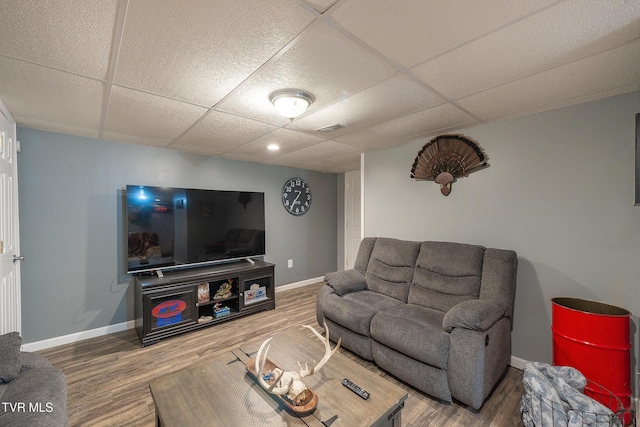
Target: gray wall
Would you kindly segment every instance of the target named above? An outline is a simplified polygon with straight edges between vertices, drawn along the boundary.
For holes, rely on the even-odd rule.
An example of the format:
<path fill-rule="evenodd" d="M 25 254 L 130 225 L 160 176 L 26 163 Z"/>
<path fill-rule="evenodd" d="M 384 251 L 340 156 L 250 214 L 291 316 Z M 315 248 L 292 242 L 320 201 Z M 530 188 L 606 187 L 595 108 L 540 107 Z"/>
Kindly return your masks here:
<path fill-rule="evenodd" d="M 18 158 L 21 252 L 27 259 L 22 264 L 22 287 L 23 339 L 29 343 L 133 320 L 133 290 L 128 276 L 122 274 L 122 189 L 128 184 L 265 192 L 266 217 L 266 261 L 276 263 L 276 283 L 281 285 L 323 276 L 327 272 L 336 270 L 337 226 L 337 175 L 276 166 L 263 165 L 154 148 L 66 135 L 18 127 L 21 150 Z M 300 217 L 294 217 L 285 211 L 281 202 L 281 190 L 286 180 L 296 176 L 304 178 L 312 189 L 313 197 L 311 211 Z M 287 259 L 293 259 L 293 268 L 287 269 Z"/>
<path fill-rule="evenodd" d="M 640 91 L 629 94 L 459 131 L 478 141 L 488 154 L 491 167 L 456 181 L 448 198 L 441 195 L 437 183 L 410 179 L 410 169 L 418 151 L 427 140 L 421 140 L 390 149 L 364 153 L 365 236 L 385 236 L 414 240 L 455 241 L 516 250 L 519 256 L 513 337 L 513 355 L 526 360 L 552 362 L 551 297 L 565 296 L 596 300 L 624 308 L 632 312 L 633 371 L 638 371 L 638 316 L 640 312 L 640 207 L 634 207 L 634 168 L 635 114 L 640 112 Z"/>

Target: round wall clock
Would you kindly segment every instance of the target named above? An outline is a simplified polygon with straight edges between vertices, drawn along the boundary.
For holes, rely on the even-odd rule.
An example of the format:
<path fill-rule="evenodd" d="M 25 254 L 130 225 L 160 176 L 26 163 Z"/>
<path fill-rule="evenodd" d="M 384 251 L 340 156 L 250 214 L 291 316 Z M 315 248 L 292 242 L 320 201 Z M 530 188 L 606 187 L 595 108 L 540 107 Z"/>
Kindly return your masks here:
<path fill-rule="evenodd" d="M 312 198 L 310 187 L 302 178 L 292 178 L 285 183 L 282 192 L 282 202 L 284 207 L 290 214 L 298 216 L 302 215 L 309 210 Z"/>

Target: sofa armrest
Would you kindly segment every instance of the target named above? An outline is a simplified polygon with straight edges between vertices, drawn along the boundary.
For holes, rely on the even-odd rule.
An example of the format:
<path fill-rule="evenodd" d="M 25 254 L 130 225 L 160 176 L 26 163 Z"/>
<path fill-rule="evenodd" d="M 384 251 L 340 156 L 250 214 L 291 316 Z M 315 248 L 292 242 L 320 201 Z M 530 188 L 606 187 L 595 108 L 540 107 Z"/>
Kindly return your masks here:
<path fill-rule="evenodd" d="M 324 280 L 334 290 L 337 295 L 341 296 L 348 293 L 364 290 L 367 288 L 367 284 L 363 274 L 354 269 L 347 270 L 329 273 L 326 274 Z"/>
<path fill-rule="evenodd" d="M 458 327 L 480 331 L 485 331 L 489 328 L 504 315 L 505 310 L 493 302 L 486 300 L 467 300 L 457 304 L 447 312 L 443 320 L 443 329 L 447 332 L 451 332 L 454 328 Z"/>
<path fill-rule="evenodd" d="M 21 352 L 21 357 L 22 365 L 21 372 L 36 368 L 49 368 L 53 366 L 51 364 L 46 357 L 38 353 L 32 352 L 25 352 Z"/>

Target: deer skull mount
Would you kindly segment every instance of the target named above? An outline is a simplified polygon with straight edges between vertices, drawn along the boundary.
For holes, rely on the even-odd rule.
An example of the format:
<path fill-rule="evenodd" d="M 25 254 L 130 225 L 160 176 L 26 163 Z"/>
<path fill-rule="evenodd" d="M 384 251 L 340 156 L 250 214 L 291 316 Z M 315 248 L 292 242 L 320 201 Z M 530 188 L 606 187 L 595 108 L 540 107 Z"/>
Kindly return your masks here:
<path fill-rule="evenodd" d="M 299 371 L 285 371 L 279 368 L 274 368 L 271 372 L 263 373 L 263 370 L 272 338 L 265 340 L 260 347 L 255 359 L 255 368 L 256 376 L 260 385 L 270 393 L 285 397 L 295 405 L 301 405 L 307 399 L 307 387 L 302 380 L 303 377 L 309 376 L 319 371 L 325 365 L 332 355 L 336 353 L 340 346 L 341 342 L 341 337 L 338 341 L 334 349 L 331 350 L 329 338 L 329 330 L 325 322 L 324 329 L 326 332 L 326 339 L 322 335 L 309 325 L 302 325 L 310 330 L 324 343 L 325 349 L 325 353 L 322 359 L 314 367 L 310 368 L 306 362 L 303 367 L 298 361 Z M 270 377 L 270 380 L 265 380 L 265 377 Z"/>

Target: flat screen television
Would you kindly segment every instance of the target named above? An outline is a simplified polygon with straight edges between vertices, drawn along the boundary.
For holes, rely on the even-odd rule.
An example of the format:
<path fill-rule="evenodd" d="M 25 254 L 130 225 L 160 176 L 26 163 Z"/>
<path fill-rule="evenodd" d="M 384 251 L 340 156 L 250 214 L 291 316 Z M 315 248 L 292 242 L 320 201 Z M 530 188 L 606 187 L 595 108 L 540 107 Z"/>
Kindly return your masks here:
<path fill-rule="evenodd" d="M 130 274 L 173 269 L 227 262 L 265 255 L 265 212 L 264 193 L 256 192 L 174 188 L 133 185 L 126 185 L 126 236 L 127 272 Z"/>

